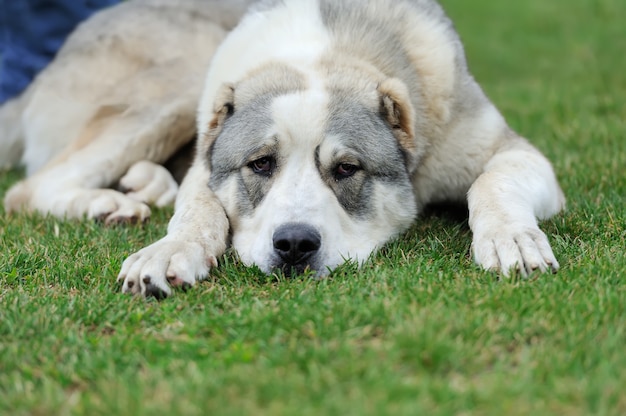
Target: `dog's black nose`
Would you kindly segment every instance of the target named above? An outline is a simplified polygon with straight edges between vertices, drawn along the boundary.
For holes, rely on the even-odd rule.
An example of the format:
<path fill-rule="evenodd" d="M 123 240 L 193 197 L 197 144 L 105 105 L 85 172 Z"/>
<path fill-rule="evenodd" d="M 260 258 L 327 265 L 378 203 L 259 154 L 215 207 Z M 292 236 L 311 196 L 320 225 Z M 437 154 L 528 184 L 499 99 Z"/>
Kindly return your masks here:
<path fill-rule="evenodd" d="M 274 232 L 273 239 L 273 244 L 274 250 L 283 263 L 282 265 L 285 272 L 290 274 L 292 267 L 299 271 L 303 271 L 309 264 L 310 258 L 315 255 L 321 246 L 321 237 L 318 231 L 311 226 L 303 223 L 288 223 L 281 226 Z"/>

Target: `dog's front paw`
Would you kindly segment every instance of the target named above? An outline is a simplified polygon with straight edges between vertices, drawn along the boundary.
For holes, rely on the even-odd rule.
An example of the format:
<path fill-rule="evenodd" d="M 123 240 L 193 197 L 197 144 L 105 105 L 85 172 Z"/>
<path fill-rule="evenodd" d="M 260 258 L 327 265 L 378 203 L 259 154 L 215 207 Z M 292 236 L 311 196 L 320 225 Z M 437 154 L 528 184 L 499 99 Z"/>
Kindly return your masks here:
<path fill-rule="evenodd" d="M 519 226 L 503 225 L 499 227 L 494 227 L 488 230 L 475 230 L 473 240 L 472 249 L 475 261 L 485 269 L 499 271 L 505 276 L 509 276 L 512 271 L 518 271 L 524 278 L 536 271 L 547 272 L 545 271 L 557 272 L 559 264 L 555 257 L 545 234 L 537 226 Z"/>
<path fill-rule="evenodd" d="M 165 238 L 143 249 L 127 258 L 124 262 L 118 277 L 118 282 L 123 281 L 122 291 L 125 293 L 140 294 L 147 297 L 152 295 L 159 300 L 168 296 L 172 293 L 172 287 L 186 288 L 192 286 L 198 281 L 206 278 L 211 267 L 216 266 L 217 262 L 216 257 L 207 253 L 199 243 L 182 241 L 174 241 Z"/>
<path fill-rule="evenodd" d="M 159 207 L 173 204 L 178 190 L 178 185 L 168 170 L 163 166 L 147 161 L 140 161 L 133 165 L 126 174 L 120 181 L 120 187 L 127 196 L 137 201 L 155 205 Z"/>

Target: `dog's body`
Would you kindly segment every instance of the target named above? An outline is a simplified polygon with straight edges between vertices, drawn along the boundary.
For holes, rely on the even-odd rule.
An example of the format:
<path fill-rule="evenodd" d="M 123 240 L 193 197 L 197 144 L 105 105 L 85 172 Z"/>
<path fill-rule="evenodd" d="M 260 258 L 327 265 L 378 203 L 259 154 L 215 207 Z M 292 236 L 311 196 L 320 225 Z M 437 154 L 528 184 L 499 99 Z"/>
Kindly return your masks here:
<path fill-rule="evenodd" d="M 213 57 L 200 100 L 197 119 L 198 143 L 194 162 L 181 187 L 166 237 L 126 259 L 119 277 L 127 292 L 158 295 L 170 294 L 171 286 L 193 284 L 204 277 L 225 249 L 230 232 L 234 248 L 245 263 L 255 264 L 268 273 L 279 268 L 288 274 L 309 269 L 320 276 L 347 259 L 363 262 L 372 251 L 408 228 L 425 204 L 451 200 L 468 202 L 475 260 L 484 267 L 508 273 L 513 267 L 526 274 L 536 270 L 555 270 L 559 267 L 545 235 L 539 230 L 536 219 L 549 217 L 560 210 L 565 202 L 549 163 L 529 142 L 513 133 L 468 72 L 460 40 L 440 7 L 432 0 L 284 0 L 269 0 L 256 3 L 236 28 L 224 40 Z M 128 155 L 133 146 L 146 147 L 142 157 L 117 166 L 107 180 L 111 183 L 142 158 L 162 163 L 179 145 L 164 144 L 180 131 L 187 138 L 193 129 L 173 127 L 177 118 L 192 118 L 191 103 L 201 95 L 195 76 L 179 96 L 186 104 L 163 113 L 153 108 L 153 120 L 139 119 L 137 127 L 158 126 L 172 132 L 158 143 L 134 140 L 137 132 L 115 139 L 116 155 Z M 62 215 L 106 216 L 110 220 L 145 217 L 147 213 L 133 205 L 92 211 L 93 201 L 72 205 L 65 199 L 53 205 L 46 194 L 40 202 L 36 174 L 7 195 L 8 210 L 22 207 Z M 73 149 L 63 161 L 43 170 L 49 174 L 60 166 L 80 168 Z M 116 105 L 105 114 L 106 129 L 116 128 Z M 95 163 L 95 153 L 88 153 L 83 162 Z M 157 96 L 160 106 L 174 101 Z M 155 77 L 170 76 L 166 66 Z M 221 35 L 228 25 L 213 25 Z M 219 34 L 207 42 L 217 45 Z M 200 70 L 200 61 L 188 71 Z"/>

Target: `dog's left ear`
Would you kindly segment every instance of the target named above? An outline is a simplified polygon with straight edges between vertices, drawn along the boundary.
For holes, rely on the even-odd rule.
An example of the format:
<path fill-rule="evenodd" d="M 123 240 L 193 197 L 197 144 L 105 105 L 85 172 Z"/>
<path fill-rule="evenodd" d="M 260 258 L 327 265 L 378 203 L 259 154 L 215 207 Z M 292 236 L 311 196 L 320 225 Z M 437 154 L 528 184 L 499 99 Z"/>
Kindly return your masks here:
<path fill-rule="evenodd" d="M 208 124 L 206 132 L 199 139 L 197 143 L 197 150 L 198 154 L 205 155 L 209 161 L 210 159 L 209 154 L 214 142 L 222 131 L 224 123 L 234 112 L 235 107 L 234 98 L 235 88 L 233 84 L 227 83 L 221 86 L 216 95 L 213 106 L 213 115 L 211 120 Z"/>
<path fill-rule="evenodd" d="M 220 87 L 216 95 L 216 98 L 214 102 L 213 117 L 208 126 L 207 134 L 210 144 L 214 141 L 220 133 L 223 127 L 224 121 L 234 113 L 235 106 L 234 99 L 235 88 L 233 84 L 227 83 Z"/>
<path fill-rule="evenodd" d="M 396 78 L 390 78 L 379 84 L 377 89 L 380 97 L 380 111 L 383 116 L 390 126 L 400 146 L 406 154 L 407 158 L 407 164 L 411 172 L 414 169 L 417 161 L 417 146 L 415 142 L 415 111 L 411 103 L 408 89 L 404 83 Z"/>

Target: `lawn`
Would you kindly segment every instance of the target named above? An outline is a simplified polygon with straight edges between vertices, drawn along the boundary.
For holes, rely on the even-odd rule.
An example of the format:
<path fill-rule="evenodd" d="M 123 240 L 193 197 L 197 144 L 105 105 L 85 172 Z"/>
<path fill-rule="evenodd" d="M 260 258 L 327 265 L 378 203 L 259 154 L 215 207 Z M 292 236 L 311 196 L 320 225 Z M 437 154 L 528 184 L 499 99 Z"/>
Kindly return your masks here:
<path fill-rule="evenodd" d="M 436 210 L 422 217 L 409 232 L 380 251 L 360 270 L 347 264 L 322 281 L 266 277 L 239 264 L 234 256 L 227 254 L 208 282 L 161 302 L 122 296 L 114 279 L 125 256 L 164 235 L 170 210 L 155 211 L 148 226 L 106 228 L 90 222 L 69 222 L 29 215 L 8 216 L 0 209 L 0 415 L 288 414 L 307 415 L 423 414 L 432 415 L 626 415 L 626 290 L 622 279 L 626 271 L 626 3 L 622 0 L 517 1 L 443 0 L 464 41 L 472 72 L 515 129 L 532 140 L 553 162 L 568 200 L 568 211 L 542 224 L 562 265 L 558 274 L 502 281 L 475 266 L 468 255 L 471 236 L 465 221 L 447 210 Z M 0 195 L 23 174 L 19 171 L 0 173 Z"/>

